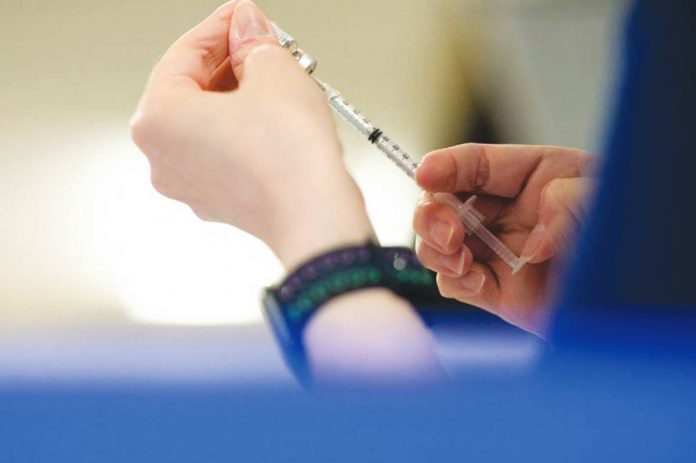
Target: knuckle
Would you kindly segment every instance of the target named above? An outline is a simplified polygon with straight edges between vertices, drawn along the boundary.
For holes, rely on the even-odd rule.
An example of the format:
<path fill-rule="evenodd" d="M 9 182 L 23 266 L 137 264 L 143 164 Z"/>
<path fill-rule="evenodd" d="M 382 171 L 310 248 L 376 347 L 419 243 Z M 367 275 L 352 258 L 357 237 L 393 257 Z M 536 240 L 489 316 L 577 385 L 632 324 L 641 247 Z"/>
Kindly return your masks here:
<path fill-rule="evenodd" d="M 434 259 L 432 255 L 425 255 L 421 260 L 421 262 L 425 268 L 434 272 L 439 273 L 441 269 L 436 261 L 436 259 Z"/>
<path fill-rule="evenodd" d="M 195 205 L 191 205 L 190 207 L 194 214 L 201 220 L 205 222 L 214 222 L 216 221 L 214 215 L 212 214 L 207 210 L 203 208 L 199 207 Z"/>
<path fill-rule="evenodd" d="M 469 143 L 465 146 L 467 151 L 473 154 L 472 157 L 475 163 L 475 168 L 471 169 L 468 169 L 469 174 L 468 181 L 468 189 L 473 190 L 478 186 L 483 186 L 486 182 L 478 178 L 480 177 L 479 173 L 482 164 L 487 164 L 485 161 L 487 160 L 486 153 L 486 147 L 478 143 Z"/>
<path fill-rule="evenodd" d="M 429 256 L 427 250 L 423 244 L 422 242 L 417 244 L 416 249 L 416 255 L 419 260 L 423 266 L 430 269 L 429 262 Z"/>
<path fill-rule="evenodd" d="M 415 249 L 417 257 L 418 257 L 421 261 L 424 256 L 424 250 L 423 243 L 421 238 L 417 236 L 416 239 Z"/>
<path fill-rule="evenodd" d="M 206 44 L 200 44 L 194 45 L 195 51 L 199 57 L 200 62 L 205 63 L 209 67 L 213 69 L 217 67 L 216 63 L 218 63 L 219 56 Z"/>
<path fill-rule="evenodd" d="M 539 215 L 548 221 L 565 220 L 569 217 L 573 218 L 580 223 L 580 215 L 576 214 L 579 204 L 574 191 L 576 179 L 554 179 L 547 184 L 542 191 L 539 206 Z"/>
<path fill-rule="evenodd" d="M 412 227 L 418 236 L 422 238 L 423 232 L 423 226 L 425 206 L 423 204 L 419 204 L 416 208 L 413 215 L 412 223 Z"/>
<path fill-rule="evenodd" d="M 156 134 L 159 123 L 159 117 L 156 112 L 149 108 L 139 108 L 130 119 L 129 126 L 131 138 L 137 146 L 141 148 L 145 154 L 148 154 L 156 141 Z"/>
<path fill-rule="evenodd" d="M 445 148 L 431 153 L 427 159 L 431 169 L 434 169 L 437 173 L 435 182 L 431 186 L 433 191 L 438 191 L 453 192 L 457 189 L 459 176 L 460 174 L 457 159 L 456 148 Z"/>
<path fill-rule="evenodd" d="M 304 90 L 298 92 L 305 98 L 311 98 L 320 97 L 323 104 L 324 98 L 319 88 L 308 79 L 306 73 L 288 51 L 280 47 L 275 43 L 263 43 L 240 53 L 245 57 L 244 61 L 245 71 L 254 82 L 265 86 L 268 90 L 277 88 L 277 79 L 282 77 L 288 85 L 295 86 L 299 89 L 312 89 L 311 93 Z"/>
<path fill-rule="evenodd" d="M 238 44 L 231 50 L 230 57 L 233 68 L 238 68 L 243 65 L 249 65 L 253 67 L 258 65 L 258 63 L 265 63 L 271 60 L 278 59 L 274 56 L 277 54 L 285 58 L 289 58 L 289 53 L 277 45 L 272 38 L 260 38 L 256 37 L 242 42 Z"/>
<path fill-rule="evenodd" d="M 274 38 L 268 37 L 264 37 L 257 41 L 257 45 L 252 49 L 250 56 L 258 57 L 262 55 L 271 56 L 289 57 L 287 51 L 278 45 Z"/>
<path fill-rule="evenodd" d="M 445 298 L 449 299 L 453 299 L 454 297 L 450 291 L 449 286 L 445 280 L 445 277 L 441 274 L 438 273 L 436 277 L 436 282 L 440 295 Z"/>
<path fill-rule="evenodd" d="M 541 196 L 543 200 L 547 200 L 551 198 L 557 197 L 563 193 L 564 187 L 564 182 L 560 178 L 555 178 L 548 182 L 541 192 Z"/>
<path fill-rule="evenodd" d="M 434 252 L 429 246 L 419 239 L 416 245 L 416 254 L 419 260 L 424 267 L 432 271 L 437 272 L 439 271 L 437 259 L 434 254 Z"/>
<path fill-rule="evenodd" d="M 171 197 L 173 196 L 172 192 L 171 183 L 167 179 L 166 175 L 163 174 L 160 169 L 152 168 L 151 173 L 151 183 L 154 189 L 159 193 L 164 196 Z"/>
<path fill-rule="evenodd" d="M 264 61 L 281 59 L 285 61 L 291 56 L 286 50 L 282 48 L 271 38 L 264 38 L 260 40 L 256 40 L 252 46 L 248 48 L 248 53 L 247 58 L 250 62 L 254 62 L 258 60 L 262 60 Z"/>
<path fill-rule="evenodd" d="M 489 170 L 488 153 L 486 145 L 478 143 L 467 143 L 462 146 L 462 152 L 468 155 L 460 157 L 460 164 L 457 169 L 468 174 L 462 179 L 462 183 L 467 191 L 472 191 L 485 186 L 488 182 Z"/>

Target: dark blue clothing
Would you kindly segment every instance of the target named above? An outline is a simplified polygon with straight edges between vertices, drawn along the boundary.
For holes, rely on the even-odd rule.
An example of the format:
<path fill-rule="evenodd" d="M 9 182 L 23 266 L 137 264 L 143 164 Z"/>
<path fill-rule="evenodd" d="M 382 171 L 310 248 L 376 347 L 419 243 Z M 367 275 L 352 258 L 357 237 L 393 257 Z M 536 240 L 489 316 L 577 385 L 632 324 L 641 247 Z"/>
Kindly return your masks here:
<path fill-rule="evenodd" d="M 696 1 L 645 0 L 637 2 L 628 22 L 623 81 L 615 120 L 607 147 L 601 185 L 591 219 L 581 240 L 577 259 L 568 279 L 565 295 L 560 305 L 554 337 L 557 346 L 580 343 L 589 349 L 594 342 L 610 342 L 622 338 L 630 343 L 640 342 L 660 344 L 664 341 L 696 344 L 696 183 L 696 123 L 693 114 L 696 109 Z M 669 332 L 674 329 L 680 332 L 679 336 Z"/>

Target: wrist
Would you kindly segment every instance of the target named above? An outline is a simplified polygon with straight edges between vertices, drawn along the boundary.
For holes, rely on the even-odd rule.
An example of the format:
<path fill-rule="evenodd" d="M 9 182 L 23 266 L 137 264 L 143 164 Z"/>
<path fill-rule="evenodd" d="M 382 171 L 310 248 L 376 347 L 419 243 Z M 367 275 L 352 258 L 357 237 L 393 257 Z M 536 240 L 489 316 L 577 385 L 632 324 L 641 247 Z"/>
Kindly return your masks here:
<path fill-rule="evenodd" d="M 277 211 L 277 224 L 268 243 L 287 271 L 291 271 L 313 257 L 338 248 L 354 245 L 361 245 L 374 238 L 374 230 L 367 214 L 361 193 L 350 177 L 338 179 L 325 179 L 324 185 L 293 196 L 293 200 L 281 211 Z"/>
<path fill-rule="evenodd" d="M 287 362 L 302 381 L 308 380 L 312 377 L 307 358 L 307 348 L 314 352 L 319 344 L 327 344 L 327 349 L 333 351 L 330 364 L 339 357 L 348 356 L 338 364 L 345 366 L 363 364 L 364 354 L 376 361 L 373 368 L 366 364 L 360 370 L 373 376 L 370 372 L 397 373 L 391 369 L 383 371 L 385 365 L 399 366 L 396 370 L 413 371 L 417 355 L 400 356 L 411 351 L 402 346 L 412 344 L 418 333 L 425 331 L 422 321 L 406 300 L 416 303 L 427 300 L 432 296 L 435 285 L 432 275 L 422 267 L 411 250 L 403 248 L 383 248 L 368 244 L 338 249 L 315 257 L 292 271 L 278 286 L 268 289 L 264 297 L 266 315 L 282 347 Z M 320 367 L 324 363 L 319 359 L 313 358 Z M 315 316 L 320 317 L 315 324 Z M 305 330 L 311 324 L 313 328 Z"/>
<path fill-rule="evenodd" d="M 445 376 L 436 355 L 433 340 L 425 324 L 411 305 L 388 290 L 375 288 L 343 296 L 327 304 L 308 325 L 304 335 L 305 346 L 315 383 L 334 383 L 385 382 L 390 383 L 407 381 L 411 385 L 444 380 Z"/>

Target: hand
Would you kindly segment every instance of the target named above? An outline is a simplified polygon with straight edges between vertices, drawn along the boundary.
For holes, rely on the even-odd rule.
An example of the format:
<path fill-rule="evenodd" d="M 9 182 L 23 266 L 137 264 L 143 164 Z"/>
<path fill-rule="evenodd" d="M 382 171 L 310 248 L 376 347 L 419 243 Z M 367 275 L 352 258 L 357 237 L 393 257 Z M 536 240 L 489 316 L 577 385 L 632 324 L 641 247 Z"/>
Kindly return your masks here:
<path fill-rule="evenodd" d="M 465 237 L 464 228 L 452 210 L 443 204 L 425 199 L 417 208 L 414 219 L 414 227 L 419 237 L 417 252 L 424 265 L 438 273 L 437 282 L 442 295 L 485 309 L 524 329 L 542 334 L 549 318 L 548 303 L 551 299 L 554 281 L 557 276 L 555 263 L 572 244 L 574 232 L 585 217 L 587 200 L 593 181 L 585 176 L 594 162 L 594 156 L 572 149 L 553 147 L 467 144 L 437 151 L 427 155 L 417 173 L 417 182 L 428 192 L 443 192 L 456 193 L 463 199 L 475 194 L 479 197 L 475 207 L 487 217 L 484 222 L 498 238 L 529 262 L 518 274 L 513 276 L 510 268 L 476 237 Z"/>
<path fill-rule="evenodd" d="M 359 190 L 345 170 L 341 157 L 342 151 L 328 106 L 320 89 L 302 70 L 288 51 L 280 47 L 267 19 L 250 0 L 228 2 L 172 45 L 155 68 L 131 124 L 133 139 L 150 160 L 153 186 L 163 195 L 187 203 L 202 219 L 232 224 L 258 237 L 272 248 L 288 268 L 296 266 L 311 255 L 340 245 L 366 241 L 373 234 Z"/>

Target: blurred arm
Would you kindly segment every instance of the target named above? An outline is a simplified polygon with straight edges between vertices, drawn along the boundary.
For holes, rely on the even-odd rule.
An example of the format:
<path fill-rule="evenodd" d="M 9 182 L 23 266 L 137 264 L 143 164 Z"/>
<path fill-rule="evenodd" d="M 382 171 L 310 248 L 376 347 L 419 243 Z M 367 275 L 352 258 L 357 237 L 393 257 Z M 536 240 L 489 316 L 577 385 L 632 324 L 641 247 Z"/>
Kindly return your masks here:
<path fill-rule="evenodd" d="M 429 383 L 444 380 L 445 376 L 436 356 L 431 335 L 411 305 L 386 289 L 370 289 L 346 295 L 331 301 L 312 319 L 305 332 L 305 343 L 313 373 L 318 383 L 387 382 Z"/>

